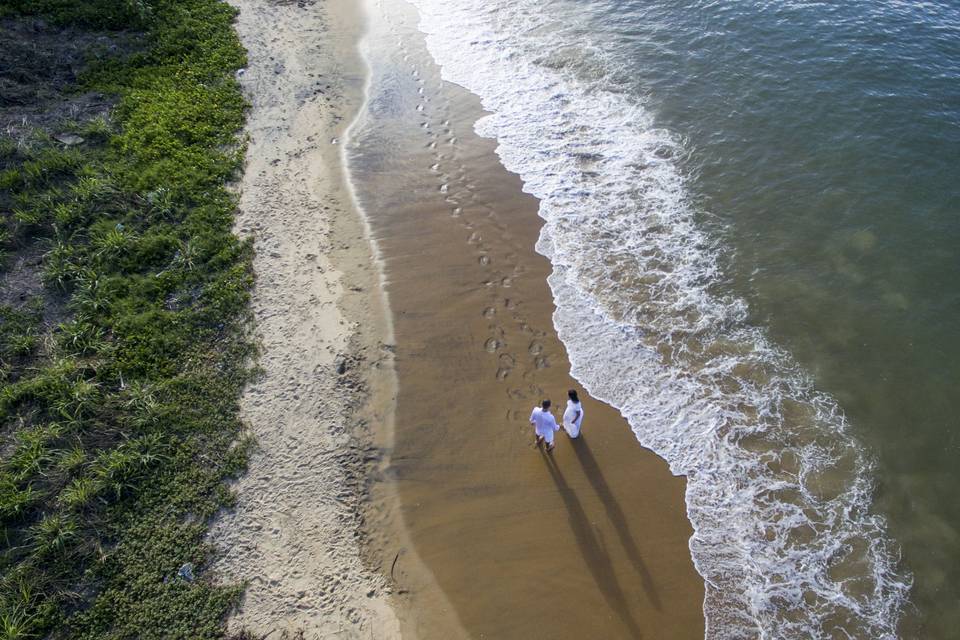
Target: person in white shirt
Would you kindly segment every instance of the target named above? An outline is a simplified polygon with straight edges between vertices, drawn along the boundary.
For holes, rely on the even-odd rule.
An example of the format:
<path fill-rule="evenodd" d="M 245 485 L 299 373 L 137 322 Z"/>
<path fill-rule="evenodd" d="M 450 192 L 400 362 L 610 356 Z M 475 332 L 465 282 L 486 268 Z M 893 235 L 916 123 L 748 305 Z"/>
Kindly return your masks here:
<path fill-rule="evenodd" d="M 554 417 L 550 412 L 551 400 L 543 400 L 540 407 L 535 407 L 532 412 L 530 418 L 530 422 L 535 428 L 535 445 L 539 445 L 543 440 L 547 445 L 546 450 L 551 451 L 554 447 L 554 432 L 560 429 Z"/>
<path fill-rule="evenodd" d="M 580 434 L 584 413 L 576 390 L 570 389 L 568 393 L 567 407 L 563 415 L 563 421 L 562 426 L 571 438 L 578 438 Z"/>

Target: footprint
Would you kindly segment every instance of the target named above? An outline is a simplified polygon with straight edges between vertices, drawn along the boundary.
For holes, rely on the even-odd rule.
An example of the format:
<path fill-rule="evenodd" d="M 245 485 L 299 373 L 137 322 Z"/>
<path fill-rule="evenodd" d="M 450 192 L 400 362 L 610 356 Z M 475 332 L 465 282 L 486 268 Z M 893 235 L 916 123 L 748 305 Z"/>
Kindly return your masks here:
<path fill-rule="evenodd" d="M 534 340 L 529 344 L 528 350 L 531 355 L 537 356 L 541 354 L 543 350 L 543 345 L 538 341 Z"/>
<path fill-rule="evenodd" d="M 496 315 L 496 311 L 494 307 L 487 307 L 482 313 L 483 317 L 488 318 L 492 318 Z"/>
<path fill-rule="evenodd" d="M 512 368 L 515 364 L 515 358 L 510 354 L 503 353 L 499 356 L 498 361 L 501 367 L 506 368 Z"/>
<path fill-rule="evenodd" d="M 451 214 L 451 215 L 455 217 L 459 217 L 462 213 L 462 208 L 460 207 L 456 207 L 452 209 Z"/>
<path fill-rule="evenodd" d="M 449 188 L 448 184 L 444 183 L 439 187 L 439 191 L 442 193 L 447 193 Z"/>
<path fill-rule="evenodd" d="M 496 376 L 497 380 L 503 381 L 508 377 L 510 373 L 510 369 L 506 369 L 502 367 L 497 369 Z"/>
<path fill-rule="evenodd" d="M 485 343 L 484 347 L 487 352 L 492 353 L 496 352 L 502 345 L 496 338 L 489 338 Z"/>
<path fill-rule="evenodd" d="M 482 265 L 489 265 L 491 261 L 488 255 L 483 255 L 478 258 L 478 263 Z"/>
<path fill-rule="evenodd" d="M 505 287 L 503 288 L 508 288 L 512 286 L 512 279 L 509 277 L 504 277 L 501 281 L 501 286 Z"/>
<path fill-rule="evenodd" d="M 508 298 L 504 300 L 504 307 L 511 310 L 516 308 L 516 302 L 511 299 Z"/>
<path fill-rule="evenodd" d="M 550 364 L 546 356 L 541 356 L 536 358 L 534 362 L 536 369 L 542 369 L 549 368 Z"/>

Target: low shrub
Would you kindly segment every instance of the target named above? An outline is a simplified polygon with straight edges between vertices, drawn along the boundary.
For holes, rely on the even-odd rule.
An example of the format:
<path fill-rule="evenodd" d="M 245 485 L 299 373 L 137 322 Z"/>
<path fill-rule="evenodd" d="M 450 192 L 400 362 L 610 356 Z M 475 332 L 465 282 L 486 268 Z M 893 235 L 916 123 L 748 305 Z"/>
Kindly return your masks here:
<path fill-rule="evenodd" d="M 31 247 L 43 246 L 42 275 L 47 294 L 19 307 L 0 305 L 0 611 L 0 638 L 221 638 L 224 618 L 239 596 L 241 587 L 216 585 L 203 574 L 212 553 L 204 541 L 209 518 L 234 500 L 224 482 L 244 468 L 247 445 L 239 440 L 238 396 L 249 375 L 248 294 L 252 282 L 251 247 L 231 234 L 236 199 L 223 187 L 240 166 L 244 103 L 233 75 L 246 61 L 232 26 L 234 10 L 220 0 L 13 0 L 0 9 L 0 15 L 41 17 L 57 24 L 104 29 L 142 29 L 145 49 L 120 61 L 99 62 L 80 77 L 83 88 L 116 94 L 120 100 L 112 116 L 70 125 L 85 142 L 70 148 L 43 134 L 23 144 L 0 138 L 0 210 L 11 212 L 0 229 L 0 252 L 12 255 Z M 43 318 L 53 303 L 61 314 L 50 328 Z M 177 573 L 187 563 L 193 566 L 192 578 Z"/>

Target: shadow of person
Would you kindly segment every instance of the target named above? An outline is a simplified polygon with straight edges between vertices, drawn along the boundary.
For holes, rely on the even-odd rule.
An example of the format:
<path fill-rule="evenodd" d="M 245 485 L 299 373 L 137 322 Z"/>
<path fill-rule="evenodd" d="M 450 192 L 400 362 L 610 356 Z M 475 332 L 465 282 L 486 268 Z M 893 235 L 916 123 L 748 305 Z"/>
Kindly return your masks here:
<path fill-rule="evenodd" d="M 575 493 L 564 479 L 552 455 L 540 448 L 540 452 L 545 461 L 548 470 L 556 486 L 557 491 L 563 500 L 568 513 L 568 518 L 578 546 L 595 581 L 608 605 L 628 629 L 631 638 L 642 638 L 642 634 L 632 616 L 622 589 L 616 579 L 609 556 L 593 532 L 593 528 Z"/>
<path fill-rule="evenodd" d="M 630 562 L 640 577 L 647 595 L 654 608 L 658 611 L 662 610 L 661 602 L 652 577 L 645 564 L 630 532 L 627 520 L 604 478 L 599 465 L 593 455 L 585 438 L 582 434 L 580 437 L 571 441 L 572 446 L 585 474 L 606 510 L 609 519 L 613 525 Z"/>

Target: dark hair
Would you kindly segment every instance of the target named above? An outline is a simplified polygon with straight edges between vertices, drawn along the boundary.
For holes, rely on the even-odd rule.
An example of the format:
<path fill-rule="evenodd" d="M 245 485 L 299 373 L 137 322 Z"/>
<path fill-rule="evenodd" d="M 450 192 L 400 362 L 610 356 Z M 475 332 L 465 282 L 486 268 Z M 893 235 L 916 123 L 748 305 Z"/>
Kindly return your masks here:
<path fill-rule="evenodd" d="M 551 405 L 551 401 L 548 399 L 544 399 L 546 400 L 543 400 L 541 405 L 544 410 L 548 409 Z"/>
<path fill-rule="evenodd" d="M 578 396 L 577 391 L 572 389 L 568 391 L 568 397 L 575 402 L 578 403 L 580 402 Z"/>

